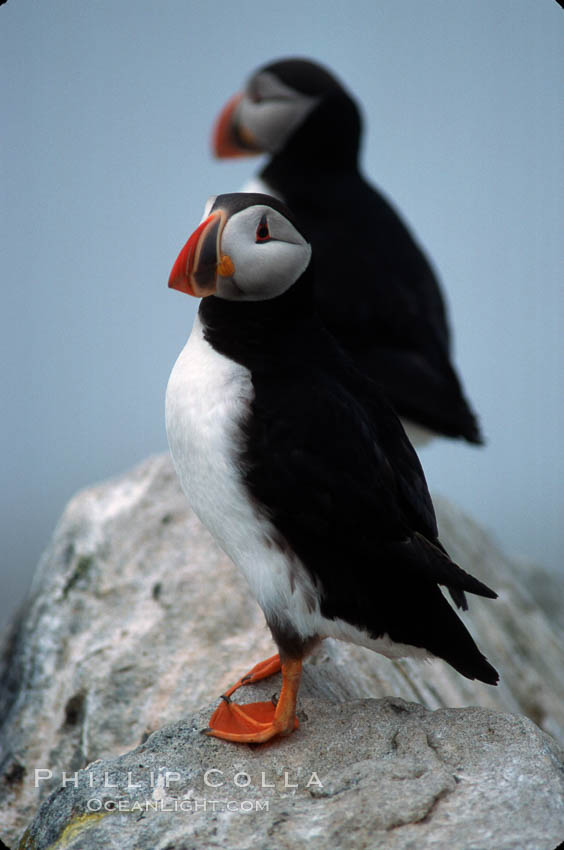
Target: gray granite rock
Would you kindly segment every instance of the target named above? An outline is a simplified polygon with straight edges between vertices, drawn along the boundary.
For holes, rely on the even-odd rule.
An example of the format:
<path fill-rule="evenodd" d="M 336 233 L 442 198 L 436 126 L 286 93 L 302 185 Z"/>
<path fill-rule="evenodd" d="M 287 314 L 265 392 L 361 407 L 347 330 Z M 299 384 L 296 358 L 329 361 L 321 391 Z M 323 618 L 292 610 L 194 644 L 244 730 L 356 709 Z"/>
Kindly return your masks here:
<path fill-rule="evenodd" d="M 53 782 L 99 758 L 112 759 L 138 746 L 150 733 L 191 714 L 207 704 L 251 666 L 274 651 L 262 614 L 248 594 L 245 584 L 187 507 L 167 455 L 150 459 L 122 477 L 85 490 L 68 504 L 39 566 L 26 607 L 3 637 L 0 679 L 0 837 L 12 847 L 49 791 L 47 783 L 34 784 L 35 768 L 53 770 Z M 518 568 L 503 556 L 487 534 L 450 505 L 437 501 L 439 525 L 445 545 L 464 567 L 500 592 L 498 601 L 471 598 L 467 621 L 481 648 L 502 675 L 498 689 L 466 680 L 444 663 L 392 662 L 361 648 L 326 640 L 320 652 L 307 662 L 301 694 L 335 703 L 391 695 L 434 709 L 475 705 L 527 715 L 550 734 L 564 741 L 564 652 L 561 632 L 553 625 L 521 581 Z"/>
<path fill-rule="evenodd" d="M 22 850 L 96 850 L 113 847 L 123 850 L 185 850 L 195 848 L 227 847 L 231 850 L 265 850 L 300 847 L 399 850 L 435 848 L 473 850 L 554 850 L 564 832 L 564 753 L 553 740 L 525 718 L 476 708 L 428 710 L 415 704 L 392 698 L 335 704 L 324 700 L 301 700 L 301 729 L 285 740 L 254 747 L 229 744 L 199 734 L 208 717 L 205 712 L 155 733 L 143 745 L 117 759 L 97 762 L 73 776 L 46 801 L 19 845 Z"/>

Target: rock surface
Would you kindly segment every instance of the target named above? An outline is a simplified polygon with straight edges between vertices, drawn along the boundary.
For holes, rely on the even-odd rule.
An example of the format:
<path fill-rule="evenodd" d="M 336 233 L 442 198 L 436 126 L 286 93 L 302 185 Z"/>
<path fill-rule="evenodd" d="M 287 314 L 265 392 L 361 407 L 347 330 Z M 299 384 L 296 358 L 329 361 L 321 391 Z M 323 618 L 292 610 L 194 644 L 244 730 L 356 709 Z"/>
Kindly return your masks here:
<path fill-rule="evenodd" d="M 12 847 L 64 771 L 72 773 L 97 759 L 113 759 L 141 744 L 151 732 L 190 715 L 208 703 L 251 666 L 274 651 L 261 611 L 247 594 L 246 585 L 187 507 L 167 455 L 150 459 L 123 477 L 81 492 L 69 503 L 41 562 L 25 609 L 4 636 L 0 672 L 0 805 L 5 843 Z M 480 646 L 503 677 L 498 689 L 466 680 L 444 663 L 391 662 L 364 649 L 330 641 L 307 664 L 300 699 L 315 697 L 334 703 L 394 695 L 432 709 L 475 705 L 529 716 L 543 729 L 564 742 L 564 652 L 561 632 L 552 624 L 521 581 L 519 565 L 510 563 L 481 529 L 449 505 L 436 500 L 442 540 L 457 562 L 500 592 L 498 601 L 471 598 L 467 621 Z M 34 784 L 35 768 L 53 770 L 52 783 Z M 249 758 L 248 751 L 226 745 L 226 759 Z M 217 752 L 217 743 L 204 738 L 204 745 Z M 267 682 L 268 696 L 279 686 L 277 682 Z M 335 717 L 347 709 L 337 706 Z"/>
<path fill-rule="evenodd" d="M 398 850 L 436 847 L 463 850 L 526 850 L 554 850 L 564 831 L 564 796 L 563 751 L 526 718 L 480 709 L 443 709 L 432 712 L 418 705 L 390 698 L 336 704 L 325 701 L 302 700 L 301 729 L 285 740 L 258 747 L 240 747 L 204 737 L 198 732 L 206 723 L 206 713 L 155 732 L 146 743 L 121 758 L 91 765 L 45 803 L 22 841 L 20 848 L 82 850 L 115 847 L 125 850 L 227 847 L 233 850 L 265 850 L 302 847 L 360 850 L 374 847 Z"/>

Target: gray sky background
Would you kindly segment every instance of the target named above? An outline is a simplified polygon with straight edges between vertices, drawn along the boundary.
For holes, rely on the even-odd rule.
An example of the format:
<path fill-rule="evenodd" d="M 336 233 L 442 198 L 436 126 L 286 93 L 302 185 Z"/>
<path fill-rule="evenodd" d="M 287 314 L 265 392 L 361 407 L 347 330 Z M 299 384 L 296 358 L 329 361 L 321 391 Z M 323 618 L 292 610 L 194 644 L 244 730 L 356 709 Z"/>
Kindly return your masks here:
<path fill-rule="evenodd" d="M 165 450 L 164 393 L 170 369 L 190 330 L 197 301 L 167 290 L 167 276 L 181 246 L 198 222 L 208 195 L 238 189 L 260 161 L 214 162 L 209 153 L 209 128 L 220 107 L 258 64 L 286 55 L 310 55 L 334 69 L 363 104 L 366 126 L 363 159 L 365 173 L 395 201 L 439 269 L 450 308 L 458 363 L 488 438 L 486 450 L 443 441 L 421 453 L 431 490 L 449 497 L 495 533 L 507 551 L 564 572 L 563 334 L 564 322 L 564 13 L 554 0 L 372 0 L 349 4 L 290 0 L 272 5 L 256 2 L 96 2 L 11 0 L 0 8 L 2 247 L 2 534 L 0 620 L 5 618 L 24 593 L 38 558 L 67 500 L 77 489 L 123 471 L 150 454 Z"/>

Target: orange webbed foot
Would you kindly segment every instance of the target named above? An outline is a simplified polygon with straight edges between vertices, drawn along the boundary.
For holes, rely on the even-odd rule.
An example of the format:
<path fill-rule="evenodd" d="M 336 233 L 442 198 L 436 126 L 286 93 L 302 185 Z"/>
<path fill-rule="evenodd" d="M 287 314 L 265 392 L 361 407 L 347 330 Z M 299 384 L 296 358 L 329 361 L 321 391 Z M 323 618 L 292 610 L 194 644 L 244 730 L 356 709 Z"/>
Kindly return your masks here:
<path fill-rule="evenodd" d="M 288 735 L 298 727 L 296 712 L 297 695 L 301 673 L 301 660 L 292 661 L 281 664 L 283 680 L 281 693 L 278 702 L 261 702 L 239 705 L 231 702 L 228 694 L 246 682 L 242 680 L 223 697 L 220 704 L 212 716 L 206 734 L 226 740 L 243 743 L 261 743 L 267 741 L 276 735 Z M 274 659 L 270 659 L 257 667 L 262 668 Z M 270 673 L 260 675 L 254 681 L 267 677 Z"/>
<path fill-rule="evenodd" d="M 267 741 L 278 734 L 285 735 L 298 728 L 298 721 L 294 714 L 292 727 L 288 730 L 283 723 L 277 722 L 275 705 L 271 702 L 260 702 L 241 705 L 223 701 L 210 718 L 210 728 L 205 731 L 207 735 L 230 741 L 242 743 L 259 743 Z"/>

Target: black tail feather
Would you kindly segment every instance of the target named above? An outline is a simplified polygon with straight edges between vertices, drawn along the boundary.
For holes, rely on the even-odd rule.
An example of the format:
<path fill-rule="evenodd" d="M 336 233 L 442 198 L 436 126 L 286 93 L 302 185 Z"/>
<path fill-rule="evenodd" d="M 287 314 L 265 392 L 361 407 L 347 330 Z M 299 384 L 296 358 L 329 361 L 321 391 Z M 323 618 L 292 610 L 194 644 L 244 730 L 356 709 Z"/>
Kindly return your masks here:
<path fill-rule="evenodd" d="M 418 562 L 419 570 L 423 566 L 427 568 L 428 577 L 447 588 L 456 605 L 463 610 L 467 610 L 467 604 L 464 591 L 483 597 L 493 599 L 497 598 L 497 593 L 453 562 L 442 545 L 438 546 L 426 539 L 423 535 L 416 533 L 414 540 L 420 555 L 425 555 Z"/>
<path fill-rule="evenodd" d="M 480 581 L 466 572 L 451 560 L 440 544 L 436 546 L 420 534 L 416 534 L 410 541 L 387 548 L 390 561 L 385 575 L 394 577 L 395 593 L 390 594 L 396 603 L 386 611 L 390 637 L 395 641 L 424 648 L 436 656 L 446 661 L 466 678 L 478 680 L 491 685 L 497 684 L 499 677 L 497 672 L 480 651 L 467 628 L 443 594 L 439 585 L 446 588 L 457 607 L 465 610 L 467 606 L 465 591 L 494 600 L 496 593 Z"/>
<path fill-rule="evenodd" d="M 458 608 L 465 611 L 468 610 L 468 605 L 466 597 L 464 591 L 454 587 L 447 585 L 447 589 L 453 601 Z"/>
<path fill-rule="evenodd" d="M 427 585 L 425 589 L 421 587 L 419 592 L 420 608 L 425 616 L 404 624 L 403 639 L 407 638 L 406 642 L 424 647 L 434 655 L 446 661 L 460 673 L 470 679 L 475 679 L 491 685 L 497 685 L 499 678 L 498 673 L 478 648 L 469 631 L 445 598 L 438 586 Z M 398 633 L 393 639 L 400 640 L 402 636 Z"/>

